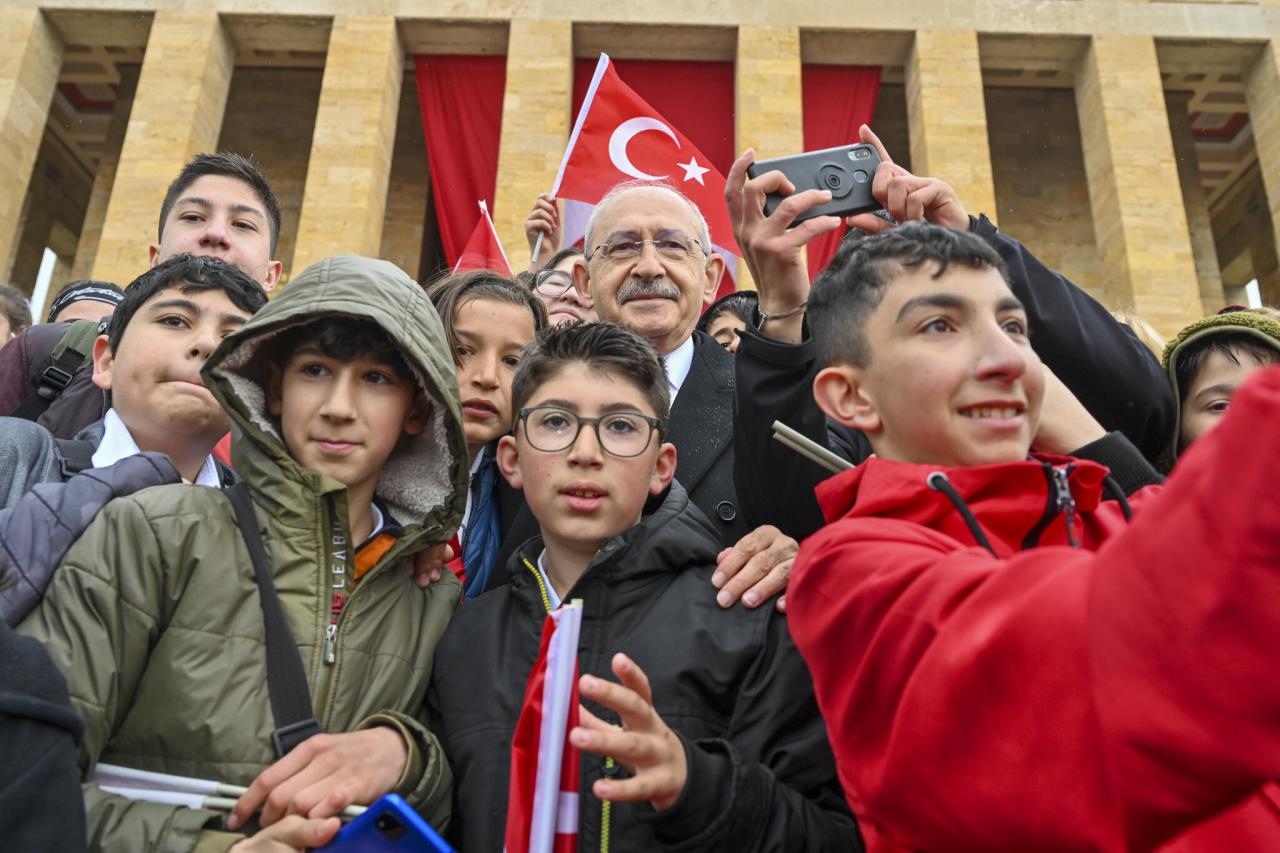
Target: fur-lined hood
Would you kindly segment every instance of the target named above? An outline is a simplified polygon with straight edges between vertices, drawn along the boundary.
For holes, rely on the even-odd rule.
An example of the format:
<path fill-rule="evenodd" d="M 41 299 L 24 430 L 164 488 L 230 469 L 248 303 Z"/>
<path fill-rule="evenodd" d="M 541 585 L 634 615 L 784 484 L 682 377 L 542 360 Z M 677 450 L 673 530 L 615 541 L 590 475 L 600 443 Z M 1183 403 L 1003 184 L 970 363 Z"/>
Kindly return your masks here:
<path fill-rule="evenodd" d="M 267 413 L 263 363 L 257 357 L 264 344 L 289 327 L 338 314 L 374 322 L 394 341 L 432 406 L 429 422 L 420 434 L 404 438 L 385 465 L 375 492 L 410 536 L 409 525 L 420 525 L 433 541 L 446 541 L 461 519 L 467 493 L 468 459 L 459 404 L 455 368 L 439 317 L 420 286 L 390 262 L 353 256 L 327 258 L 307 268 L 243 327 L 227 337 L 207 360 L 202 373 L 210 390 L 228 412 L 233 423 L 233 462 L 237 471 L 254 485 L 259 495 L 289 503 L 298 486 L 315 495 L 346 491 L 337 481 L 300 466 L 286 450 L 275 419 Z"/>

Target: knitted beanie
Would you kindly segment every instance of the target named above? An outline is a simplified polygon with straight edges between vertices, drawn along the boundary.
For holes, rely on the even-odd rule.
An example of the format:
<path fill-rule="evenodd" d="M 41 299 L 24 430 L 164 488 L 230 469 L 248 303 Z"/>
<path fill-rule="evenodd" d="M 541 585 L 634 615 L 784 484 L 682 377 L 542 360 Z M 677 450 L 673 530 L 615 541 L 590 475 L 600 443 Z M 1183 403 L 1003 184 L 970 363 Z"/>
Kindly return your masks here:
<path fill-rule="evenodd" d="M 1207 337 L 1226 334 L 1245 334 L 1256 338 L 1259 342 L 1280 352 L 1280 322 L 1262 314 L 1247 310 L 1242 310 L 1209 316 L 1191 323 L 1176 334 L 1168 343 L 1163 351 L 1162 366 L 1173 390 L 1175 402 L 1175 419 L 1171 442 L 1161 463 L 1166 472 L 1177 458 L 1181 424 L 1182 390 L 1178 387 L 1177 370 L 1178 359 L 1189 344 Z"/>

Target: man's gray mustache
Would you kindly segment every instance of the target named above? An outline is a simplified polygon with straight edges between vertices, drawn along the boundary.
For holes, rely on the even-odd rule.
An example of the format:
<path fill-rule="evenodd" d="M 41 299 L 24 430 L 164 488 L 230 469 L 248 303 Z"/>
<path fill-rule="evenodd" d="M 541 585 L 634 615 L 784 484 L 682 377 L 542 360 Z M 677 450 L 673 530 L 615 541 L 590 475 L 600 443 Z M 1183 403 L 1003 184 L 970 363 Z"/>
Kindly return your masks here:
<path fill-rule="evenodd" d="M 619 290 L 617 300 L 620 305 L 637 298 L 659 297 L 678 301 L 680 294 L 678 288 L 669 282 L 658 280 L 633 279 Z"/>

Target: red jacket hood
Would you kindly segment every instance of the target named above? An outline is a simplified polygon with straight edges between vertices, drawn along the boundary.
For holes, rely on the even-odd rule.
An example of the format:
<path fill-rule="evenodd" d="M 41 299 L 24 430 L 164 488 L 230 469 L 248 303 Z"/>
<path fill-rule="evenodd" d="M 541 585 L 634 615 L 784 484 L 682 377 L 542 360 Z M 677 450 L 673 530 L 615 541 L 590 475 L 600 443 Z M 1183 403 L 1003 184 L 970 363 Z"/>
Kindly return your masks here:
<path fill-rule="evenodd" d="M 929 486 L 929 476 L 941 471 L 977 519 L 995 549 L 1003 555 L 1021 550 L 1027 537 L 1043 520 L 1048 502 L 1056 496 L 1050 481 L 1052 469 L 1065 469 L 1077 513 L 1089 514 L 1097 510 L 1108 469 L 1100 464 L 1075 458 L 1034 454 L 1026 461 L 956 468 L 889 461 L 873 457 L 854 468 L 826 480 L 815 491 L 828 524 L 843 519 L 872 517 L 912 522 L 946 534 L 961 541 L 978 543 L 956 506 L 946 494 Z M 1064 529 L 1060 517 L 1053 526 L 1060 531 Z"/>

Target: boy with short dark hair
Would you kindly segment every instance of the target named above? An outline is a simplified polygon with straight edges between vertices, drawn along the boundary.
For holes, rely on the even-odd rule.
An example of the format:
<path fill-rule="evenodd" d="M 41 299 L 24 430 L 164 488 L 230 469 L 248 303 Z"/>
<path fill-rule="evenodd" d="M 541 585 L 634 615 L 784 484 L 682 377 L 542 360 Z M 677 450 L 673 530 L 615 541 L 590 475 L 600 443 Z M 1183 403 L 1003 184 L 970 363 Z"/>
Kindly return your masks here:
<path fill-rule="evenodd" d="M 522 489 L 542 534 L 519 548 L 508 566 L 511 582 L 461 607 L 438 650 L 430 700 L 433 719 L 455 773 L 455 815 L 449 834 L 466 851 L 501 851 L 507 807 L 511 743 L 545 615 L 571 597 L 585 602 L 579 658 L 581 695 L 588 709 L 570 741 L 583 752 L 578 837 L 581 849 L 648 850 L 860 850 L 859 833 L 838 793 L 823 726 L 813 703 L 808 675 L 788 636 L 783 615 L 771 608 L 722 610 L 705 590 L 721 546 L 716 531 L 674 478 L 676 450 L 663 440 L 669 406 L 668 379 L 649 342 L 621 327 L 603 323 L 549 328 L 523 357 L 513 381 L 514 432 L 499 441 L 498 464 L 513 486 Z"/>
<path fill-rule="evenodd" d="M 0 418 L 0 454 L 8 464 L 0 465 L 0 506 L 9 507 L 37 483 L 60 482 L 81 469 L 106 466 L 142 450 L 168 454 L 185 481 L 218 488 L 231 482 L 231 473 L 215 461 L 210 453 L 228 428 L 227 416 L 204 385 L 200 372 L 206 358 L 227 334 L 242 326 L 267 300 L 258 284 L 239 270 L 215 258 L 179 255 L 147 271 L 132 283 L 104 333 L 93 344 L 93 383 L 112 398 L 105 417 L 66 440 L 58 439 L 36 422 L 18 418 Z"/>
<path fill-rule="evenodd" d="M 250 322 L 225 339 L 203 368 L 203 378 L 237 426 L 232 453 L 265 547 L 266 582 L 256 581 L 252 551 L 230 502 L 221 491 L 163 486 L 113 501 L 70 551 L 40 605 L 19 629 L 41 640 L 67 676 L 76 706 L 87 724 L 79 758 L 87 783 L 97 761 L 251 786 L 226 824 L 212 812 L 125 800 L 89 783 L 84 790 L 93 845 L 124 849 L 226 850 L 243 838 L 235 833 L 258 809 L 264 837 L 299 849 L 327 843 L 342 807 L 397 791 L 439 826 L 448 819 L 450 774 L 433 736 L 416 721 L 430 677 L 432 654 L 460 593 L 452 576 L 421 590 L 402 568 L 405 558 L 448 537 L 459 519 L 466 491 L 466 452 L 450 355 L 438 320 L 421 288 L 393 264 L 342 256 L 314 264 Z M 323 732 L 290 749 L 271 662 L 282 661 L 266 627 L 267 586 L 275 588 L 310 709 Z"/>
<path fill-rule="evenodd" d="M 279 204 L 266 178 L 250 159 L 228 151 L 212 154 L 199 154 L 186 164 L 169 187 L 159 213 L 158 240 L 147 248 L 151 268 L 179 254 L 216 257 L 244 272 L 268 293 L 279 283 L 283 265 L 274 258 L 280 231 Z M 69 438 L 106 414 L 106 398 L 89 383 L 90 347 L 94 334 L 90 320 L 71 323 L 40 325 L 25 332 L 0 357 L 0 414 L 37 421 L 59 438 Z"/>
<path fill-rule="evenodd" d="M 1027 340 L 1026 316 L 989 247 L 968 233 L 911 222 L 875 237 L 849 240 L 816 283 L 809 304 L 811 328 L 824 365 L 814 381 L 814 395 L 828 417 L 865 433 L 876 455 L 817 489 L 829 523 L 802 544 L 788 596 L 790 625 L 813 675 L 845 792 L 874 850 L 1152 849 L 1189 829 L 1177 849 L 1271 849 L 1280 838 L 1274 810 L 1260 798 L 1229 812 L 1280 772 L 1280 691 L 1273 676 L 1280 595 L 1280 498 L 1272 473 L 1279 463 L 1280 371 L 1268 369 L 1237 395 L 1232 414 L 1165 486 L 1139 490 L 1131 510 L 1106 467 L 1084 458 L 1028 455 L 1058 392 Z"/>

